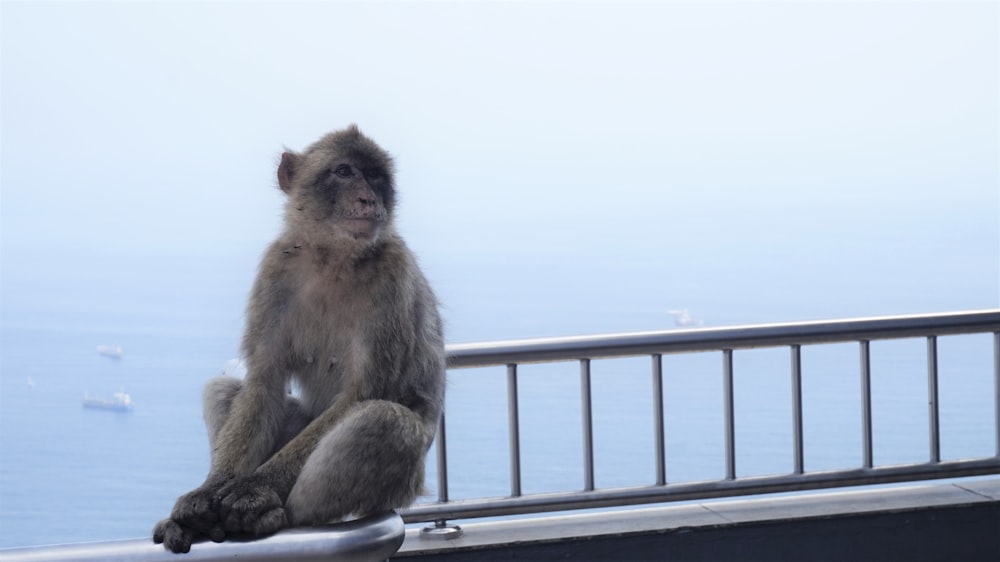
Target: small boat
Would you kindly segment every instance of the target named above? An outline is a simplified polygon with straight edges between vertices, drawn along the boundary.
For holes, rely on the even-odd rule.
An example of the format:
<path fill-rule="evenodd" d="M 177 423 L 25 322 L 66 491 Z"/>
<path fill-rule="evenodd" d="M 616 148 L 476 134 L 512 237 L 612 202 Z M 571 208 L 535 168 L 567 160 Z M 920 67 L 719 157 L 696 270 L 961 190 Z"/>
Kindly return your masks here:
<path fill-rule="evenodd" d="M 133 405 L 132 398 L 122 390 L 113 394 L 112 400 L 91 397 L 86 392 L 83 398 L 83 408 L 104 410 L 120 412 L 131 412 Z"/>
<path fill-rule="evenodd" d="M 97 345 L 97 351 L 100 355 L 111 358 L 116 359 L 121 359 L 124 353 L 123 349 L 120 345 L 115 344 L 115 345 Z"/>
<path fill-rule="evenodd" d="M 687 309 L 681 310 L 669 310 L 668 313 L 674 317 L 675 324 L 680 327 L 697 327 L 703 324 L 702 320 L 691 316 Z"/>

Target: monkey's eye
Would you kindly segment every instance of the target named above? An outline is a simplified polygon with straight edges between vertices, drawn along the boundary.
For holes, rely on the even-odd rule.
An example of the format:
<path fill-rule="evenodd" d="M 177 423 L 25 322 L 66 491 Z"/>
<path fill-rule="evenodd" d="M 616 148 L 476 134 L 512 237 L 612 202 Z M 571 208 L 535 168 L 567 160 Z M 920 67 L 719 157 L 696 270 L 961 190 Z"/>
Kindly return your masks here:
<path fill-rule="evenodd" d="M 353 171 L 349 165 L 345 164 L 341 164 L 333 171 L 337 176 L 343 178 L 347 178 L 353 176 Z"/>
<path fill-rule="evenodd" d="M 368 169 L 363 172 L 365 178 L 370 181 L 375 181 L 380 180 L 384 177 L 380 170 L 376 169 Z"/>

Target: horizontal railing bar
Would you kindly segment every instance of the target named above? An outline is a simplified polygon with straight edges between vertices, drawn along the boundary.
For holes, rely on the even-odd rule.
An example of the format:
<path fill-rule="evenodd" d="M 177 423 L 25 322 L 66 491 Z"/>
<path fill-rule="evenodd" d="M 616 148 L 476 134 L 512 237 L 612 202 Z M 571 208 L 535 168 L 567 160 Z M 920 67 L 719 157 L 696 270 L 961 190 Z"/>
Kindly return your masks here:
<path fill-rule="evenodd" d="M 981 459 L 894 466 L 884 466 L 868 469 L 859 468 L 843 470 L 756 477 L 742 477 L 738 479 L 623 488 L 610 488 L 584 492 L 580 491 L 524 495 L 516 497 L 459 500 L 441 504 L 418 504 L 399 512 L 405 522 L 410 523 L 447 519 L 470 518 L 609 507 L 787 492 L 947 478 L 955 478 L 996 474 L 1000 469 L 1000 456 Z"/>
<path fill-rule="evenodd" d="M 877 317 L 836 320 L 645 332 L 462 344 L 447 345 L 449 368 L 459 368 L 572 360 L 733 349 L 917 337 L 965 334 L 1000 331 L 1000 308 L 967 312 Z"/>
<path fill-rule="evenodd" d="M 219 562 L 233 560 L 332 561 L 385 560 L 394 554 L 403 543 L 405 532 L 403 521 L 396 513 L 388 512 L 358 520 L 319 527 L 287 529 L 269 537 L 253 541 L 230 541 L 218 543 L 207 541 L 195 543 L 187 554 L 175 554 L 148 538 L 0 550 L 0 560 L 7 562 L 63 561 L 70 562 Z"/>

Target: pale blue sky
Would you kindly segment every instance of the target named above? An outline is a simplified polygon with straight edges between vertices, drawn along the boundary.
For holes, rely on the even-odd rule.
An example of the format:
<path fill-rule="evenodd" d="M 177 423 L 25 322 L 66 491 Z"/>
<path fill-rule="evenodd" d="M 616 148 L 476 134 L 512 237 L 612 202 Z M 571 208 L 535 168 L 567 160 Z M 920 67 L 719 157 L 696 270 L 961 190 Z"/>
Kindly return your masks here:
<path fill-rule="evenodd" d="M 354 122 L 397 157 L 401 228 L 452 306 L 469 306 L 480 296 L 461 292 L 476 281 L 462 276 L 469 260 L 512 264 L 510 285 L 522 287 L 512 298 L 536 296 L 515 261 L 531 255 L 539 276 L 550 259 L 605 263 L 623 280 L 647 272 L 700 279 L 744 276 L 748 292 L 722 298 L 752 298 L 752 289 L 780 270 L 796 282 L 802 302 L 827 299 L 840 288 L 845 266 L 872 276 L 913 270 L 913 290 L 961 294 L 968 298 L 929 303 L 930 308 L 998 306 L 1000 252 L 998 69 L 1000 18 L 997 2 L 929 2 L 359 3 L 2 3 L 2 268 L 6 281 L 54 274 L 63 260 L 105 256 L 245 256 L 248 270 L 279 227 L 281 197 L 272 175 L 283 146 L 301 149 L 329 130 Z M 955 286 L 920 285 L 927 269 L 954 271 Z M 597 288 L 577 298 L 601 299 Z M 17 300 L 9 282 L 3 299 Z"/>

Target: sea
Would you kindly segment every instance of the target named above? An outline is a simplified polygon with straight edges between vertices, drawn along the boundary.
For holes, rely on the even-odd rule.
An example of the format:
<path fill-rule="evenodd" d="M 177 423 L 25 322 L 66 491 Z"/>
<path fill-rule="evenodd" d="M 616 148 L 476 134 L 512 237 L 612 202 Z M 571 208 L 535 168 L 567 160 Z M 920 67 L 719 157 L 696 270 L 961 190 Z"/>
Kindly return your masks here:
<path fill-rule="evenodd" d="M 0 548 L 148 537 L 155 523 L 168 514 L 177 496 L 199 485 L 208 470 L 208 447 L 201 415 L 201 389 L 207 378 L 235 369 L 244 303 L 258 258 L 253 251 L 230 255 L 78 256 L 76 263 L 54 265 L 6 254 L 0 331 Z M 683 265 L 664 259 L 587 259 L 539 254 L 527 257 L 430 255 L 420 258 L 439 296 L 450 343 L 679 328 L 668 311 L 685 308 L 704 327 L 996 307 L 997 278 L 973 263 L 970 276 L 924 269 L 919 280 L 906 268 L 869 266 L 878 274 L 855 279 L 833 259 L 810 272 L 776 273 L 759 259 Z M 519 372 L 523 493 L 582 489 L 583 483 L 579 364 L 572 362 L 521 366 Z M 453 499 L 509 495 L 506 369 L 498 367 L 449 371 L 447 406 L 449 495 Z M 600 487 L 651 485 L 655 480 L 653 412 L 650 358 L 594 360 L 592 382 L 596 485 Z M 707 352 L 663 357 L 667 481 L 680 482 L 719 479 L 724 473 L 721 353 Z M 858 344 L 804 346 L 803 379 L 806 470 L 854 467 L 861 463 Z M 789 350 L 780 348 L 735 352 L 737 475 L 789 474 L 792 464 Z M 872 343 L 875 461 L 878 466 L 928 459 L 926 357 L 924 339 Z M 942 457 L 952 459 L 994 455 L 992 341 L 989 334 L 940 338 Z M 126 413 L 82 408 L 83 395 L 108 397 L 124 389 L 135 405 Z M 427 502 L 436 498 L 434 451 L 428 457 Z M 117 359 L 98 354 L 99 345 L 120 345 L 124 355 Z"/>

